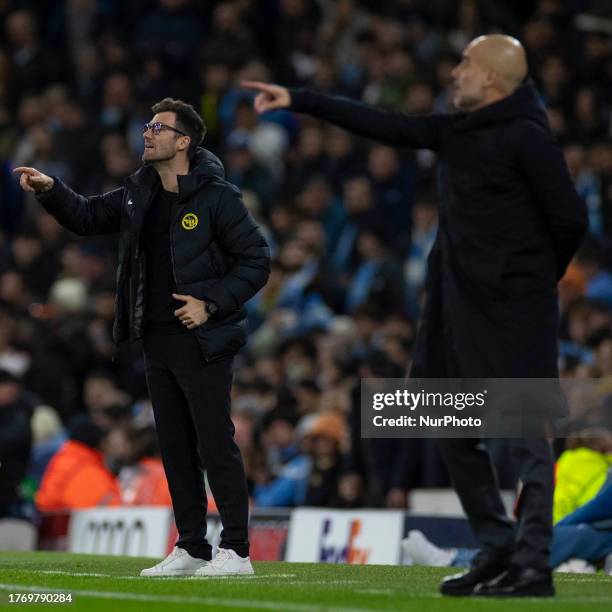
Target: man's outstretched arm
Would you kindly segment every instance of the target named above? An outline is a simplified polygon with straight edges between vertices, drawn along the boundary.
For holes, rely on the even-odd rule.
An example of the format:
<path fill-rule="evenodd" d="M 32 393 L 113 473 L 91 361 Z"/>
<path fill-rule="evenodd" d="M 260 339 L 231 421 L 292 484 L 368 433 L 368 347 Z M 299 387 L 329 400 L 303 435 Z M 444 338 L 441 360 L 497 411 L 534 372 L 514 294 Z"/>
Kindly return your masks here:
<path fill-rule="evenodd" d="M 44 208 L 57 219 L 60 224 L 69 230 L 80 235 L 95 235 L 119 232 L 123 187 L 101 195 L 86 197 L 76 193 L 56 177 L 47 176 L 34 168 L 26 167 L 18 167 L 13 170 L 20 175 L 20 184 L 24 191 L 34 193 Z"/>
<path fill-rule="evenodd" d="M 346 98 L 323 94 L 304 89 L 289 89 L 281 86 L 245 80 L 241 85 L 259 92 L 254 101 L 254 108 L 259 113 L 280 109 L 286 109 L 311 115 L 334 124 L 358 135 L 372 139 L 388 145 L 436 150 L 440 148 L 442 127 L 451 119 L 449 115 L 434 114 L 430 115 L 413 115 L 382 110 L 357 101 Z"/>

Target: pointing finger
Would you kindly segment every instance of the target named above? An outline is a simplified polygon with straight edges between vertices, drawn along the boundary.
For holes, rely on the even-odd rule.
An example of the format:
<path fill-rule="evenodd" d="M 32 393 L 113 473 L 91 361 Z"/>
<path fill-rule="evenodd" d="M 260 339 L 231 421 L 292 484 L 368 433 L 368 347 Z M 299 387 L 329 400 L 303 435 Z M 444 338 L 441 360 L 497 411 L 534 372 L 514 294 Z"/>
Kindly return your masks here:
<path fill-rule="evenodd" d="M 273 90 L 273 86 L 262 82 L 256 81 L 250 81 L 246 80 L 240 82 L 241 87 L 254 90 L 265 91 L 271 94 Z"/>
<path fill-rule="evenodd" d="M 36 169 L 29 167 L 17 167 L 13 169 L 13 173 L 18 173 L 22 174 L 22 177 L 25 173 L 25 175 L 34 176 L 39 173 Z"/>

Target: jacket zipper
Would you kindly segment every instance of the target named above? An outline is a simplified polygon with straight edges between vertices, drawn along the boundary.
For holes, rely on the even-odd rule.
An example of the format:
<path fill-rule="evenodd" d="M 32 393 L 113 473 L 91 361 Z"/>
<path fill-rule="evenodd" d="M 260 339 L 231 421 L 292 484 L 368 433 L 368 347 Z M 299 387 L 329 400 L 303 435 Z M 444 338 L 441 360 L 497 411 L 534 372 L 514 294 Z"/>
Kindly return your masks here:
<path fill-rule="evenodd" d="M 173 233 L 174 227 L 179 219 L 173 220 L 174 215 L 172 213 L 172 209 L 169 217 L 170 219 L 169 235 L 170 247 L 170 255 L 172 271 L 173 277 L 177 291 L 179 291 L 178 282 L 176 274 L 175 266 L 174 261 L 174 244 Z M 179 205 L 177 201 L 177 206 Z"/>

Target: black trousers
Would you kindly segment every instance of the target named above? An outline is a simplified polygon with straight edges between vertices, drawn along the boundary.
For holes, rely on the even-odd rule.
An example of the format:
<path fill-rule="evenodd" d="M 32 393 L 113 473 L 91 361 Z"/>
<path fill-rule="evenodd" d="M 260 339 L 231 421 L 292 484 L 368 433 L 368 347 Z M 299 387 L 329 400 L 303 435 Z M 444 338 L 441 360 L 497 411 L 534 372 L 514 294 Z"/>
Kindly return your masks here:
<path fill-rule="evenodd" d="M 233 374 L 233 357 L 210 363 L 205 362 L 195 335 L 191 333 L 171 335 L 147 334 L 143 340 L 147 383 L 152 403 L 165 473 L 168 481 L 179 538 L 176 544 L 196 558 L 211 559 L 211 546 L 206 540 L 206 519 L 207 501 L 203 473 L 205 469 L 222 521 L 221 547 L 235 550 L 241 556 L 249 556 L 248 529 L 248 496 L 244 467 L 239 449 L 234 440 L 234 427 L 230 417 L 230 396 Z"/>
<path fill-rule="evenodd" d="M 514 564 L 545 569 L 549 568 L 550 546 L 552 535 L 553 474 L 554 458 L 550 444 L 545 438 L 509 439 L 512 459 L 516 465 L 516 472 L 522 483 L 517 509 L 517 522 L 512 521 L 507 515 L 501 499 L 496 474 L 488 453 L 480 439 L 448 439 L 438 439 L 439 448 L 472 529 L 483 550 L 506 556 Z"/>

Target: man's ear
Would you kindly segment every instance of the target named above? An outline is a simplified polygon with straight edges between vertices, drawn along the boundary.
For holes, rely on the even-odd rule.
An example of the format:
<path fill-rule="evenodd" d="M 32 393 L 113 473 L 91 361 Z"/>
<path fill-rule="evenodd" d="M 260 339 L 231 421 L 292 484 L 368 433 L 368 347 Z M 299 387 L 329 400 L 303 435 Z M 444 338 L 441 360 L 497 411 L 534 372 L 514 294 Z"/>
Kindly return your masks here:
<path fill-rule="evenodd" d="M 191 138 L 188 136 L 180 136 L 178 145 L 178 149 L 179 151 L 183 151 L 188 149 L 191 141 Z"/>
<path fill-rule="evenodd" d="M 483 85 L 486 87 L 501 87 L 501 80 L 497 72 L 493 70 L 485 70 L 485 76 Z"/>

